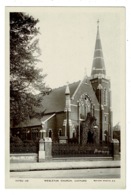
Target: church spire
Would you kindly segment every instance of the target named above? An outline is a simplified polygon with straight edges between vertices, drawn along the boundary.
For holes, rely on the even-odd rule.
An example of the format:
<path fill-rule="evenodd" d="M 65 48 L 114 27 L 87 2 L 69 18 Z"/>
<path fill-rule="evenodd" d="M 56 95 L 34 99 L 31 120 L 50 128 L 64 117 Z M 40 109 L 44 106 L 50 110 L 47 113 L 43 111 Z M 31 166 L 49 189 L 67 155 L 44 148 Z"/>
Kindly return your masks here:
<path fill-rule="evenodd" d="M 97 22 L 97 32 L 96 39 L 95 48 L 93 62 L 92 66 L 92 70 L 91 75 L 93 78 L 101 76 L 101 77 L 105 77 L 106 73 L 104 60 L 103 55 L 101 42 L 99 30 L 99 19 Z"/>

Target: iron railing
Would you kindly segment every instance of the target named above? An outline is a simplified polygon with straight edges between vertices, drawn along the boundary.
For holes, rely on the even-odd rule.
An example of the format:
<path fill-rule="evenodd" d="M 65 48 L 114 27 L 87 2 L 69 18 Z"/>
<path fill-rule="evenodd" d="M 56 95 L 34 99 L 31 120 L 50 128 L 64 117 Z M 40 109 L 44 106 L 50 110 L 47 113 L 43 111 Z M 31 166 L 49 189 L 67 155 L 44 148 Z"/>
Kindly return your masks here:
<path fill-rule="evenodd" d="M 99 143 L 99 145 L 89 144 L 84 145 L 74 144 L 70 143 L 66 144 L 53 143 L 52 148 L 52 153 L 53 157 L 67 156 L 68 157 L 72 156 L 77 157 L 83 157 L 94 156 L 98 157 L 96 156 L 101 156 L 105 157 L 107 156 L 111 156 L 112 152 L 111 147 L 111 145 L 107 144 L 100 145 Z"/>

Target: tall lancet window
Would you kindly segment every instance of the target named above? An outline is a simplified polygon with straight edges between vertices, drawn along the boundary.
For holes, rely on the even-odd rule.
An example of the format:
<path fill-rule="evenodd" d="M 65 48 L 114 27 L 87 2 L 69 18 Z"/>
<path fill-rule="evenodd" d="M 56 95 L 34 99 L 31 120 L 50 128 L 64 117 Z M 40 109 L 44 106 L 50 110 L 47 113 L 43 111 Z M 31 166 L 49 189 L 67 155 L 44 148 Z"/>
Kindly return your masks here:
<path fill-rule="evenodd" d="M 104 104 L 106 107 L 107 103 L 107 91 L 104 87 L 104 93 L 103 91 L 104 95 Z"/>
<path fill-rule="evenodd" d="M 83 94 L 83 96 L 82 94 L 79 101 L 80 103 L 80 115 L 81 119 L 86 119 L 87 113 L 91 112 L 91 102 L 87 94 Z"/>

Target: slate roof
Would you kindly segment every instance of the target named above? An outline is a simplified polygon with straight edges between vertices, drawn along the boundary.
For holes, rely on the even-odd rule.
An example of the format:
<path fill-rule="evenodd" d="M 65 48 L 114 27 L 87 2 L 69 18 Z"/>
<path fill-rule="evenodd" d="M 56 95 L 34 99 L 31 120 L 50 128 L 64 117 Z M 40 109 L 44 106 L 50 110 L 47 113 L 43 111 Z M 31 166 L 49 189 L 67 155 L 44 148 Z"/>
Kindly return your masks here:
<path fill-rule="evenodd" d="M 53 91 L 48 95 L 45 95 L 43 98 L 42 104 L 44 106 L 40 108 L 38 108 L 39 113 L 40 112 L 46 111 L 44 112 L 45 114 L 59 112 L 64 111 L 65 107 L 65 95 L 66 85 L 61 87 L 51 90 Z M 75 82 L 71 84 L 69 84 L 70 94 L 70 96 L 71 98 L 77 88 L 80 82 L 80 81 L 76 82 Z"/>
<path fill-rule="evenodd" d="M 23 122 L 22 122 L 17 126 L 14 127 L 17 128 L 22 127 L 20 128 L 25 127 L 39 126 L 43 123 L 41 122 L 46 122 L 52 118 L 52 117 L 56 115 L 54 114 L 49 114 L 44 116 L 40 119 L 41 118 L 35 118 L 29 119 Z"/>
<path fill-rule="evenodd" d="M 22 122 L 15 126 L 15 127 L 11 125 L 11 128 L 19 128 L 20 126 L 20 128 L 24 127 L 28 127 L 37 126 L 41 125 L 41 120 L 38 118 L 33 118 L 31 119 L 27 119 L 26 121 Z"/>

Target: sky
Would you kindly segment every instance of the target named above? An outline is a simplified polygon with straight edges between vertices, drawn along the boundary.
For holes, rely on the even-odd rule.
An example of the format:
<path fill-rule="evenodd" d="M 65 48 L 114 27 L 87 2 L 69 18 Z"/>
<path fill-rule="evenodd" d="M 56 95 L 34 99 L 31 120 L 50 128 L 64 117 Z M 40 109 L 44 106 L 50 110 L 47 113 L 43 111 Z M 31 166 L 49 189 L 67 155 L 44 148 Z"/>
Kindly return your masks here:
<path fill-rule="evenodd" d="M 97 21 L 99 18 L 100 34 L 107 76 L 111 81 L 112 99 L 113 121 L 114 126 L 117 122 L 121 122 L 121 111 L 122 113 L 121 105 L 123 102 L 121 95 L 124 93 L 125 79 L 125 33 L 124 8 L 98 7 L 90 8 L 92 7 L 31 7 L 27 7 L 22 9 L 31 15 L 35 18 L 39 19 L 40 34 L 39 39 L 40 40 L 39 45 L 42 53 L 41 57 L 42 63 L 37 65 L 43 69 L 43 73 L 47 74 L 46 80 L 46 84 L 50 86 L 51 88 L 55 88 L 64 85 L 68 82 L 71 83 L 83 79 L 86 70 L 88 76 L 91 76 L 91 71 L 93 59 L 96 38 L 97 26 Z"/>

